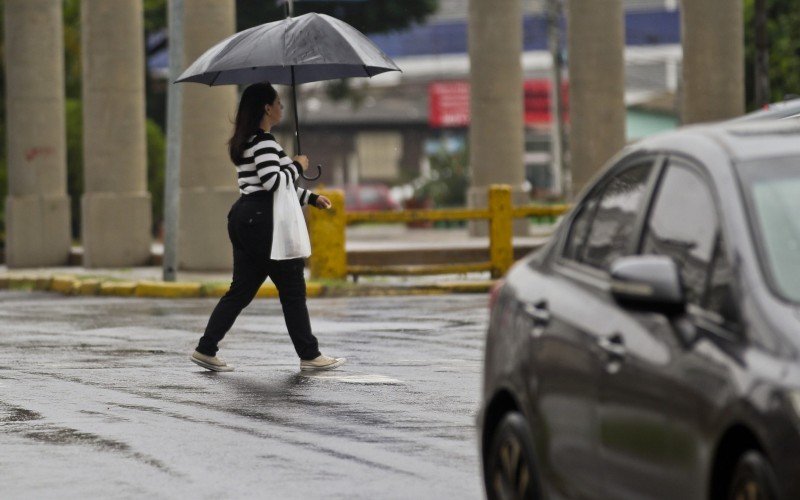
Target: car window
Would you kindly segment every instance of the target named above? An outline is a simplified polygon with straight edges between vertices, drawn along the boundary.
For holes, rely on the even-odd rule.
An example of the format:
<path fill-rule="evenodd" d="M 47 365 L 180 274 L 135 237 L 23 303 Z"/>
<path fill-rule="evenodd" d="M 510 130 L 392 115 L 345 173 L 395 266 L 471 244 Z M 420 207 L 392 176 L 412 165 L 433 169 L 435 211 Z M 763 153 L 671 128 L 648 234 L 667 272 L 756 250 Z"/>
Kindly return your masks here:
<path fill-rule="evenodd" d="M 701 176 L 688 167 L 673 163 L 668 167 L 659 187 L 650 217 L 647 223 L 642 248 L 643 253 L 671 256 L 678 264 L 689 303 L 704 307 L 706 285 L 711 284 L 711 300 L 721 306 L 718 290 L 724 290 L 719 280 L 727 280 L 730 273 L 726 269 L 727 263 L 719 229 L 717 215 L 711 191 Z M 719 269 L 709 276 L 711 262 L 718 253 L 717 265 Z M 710 276 L 719 282 L 709 282 Z"/>
<path fill-rule="evenodd" d="M 730 288 L 733 278 L 733 274 L 729 259 L 725 250 L 724 240 L 720 231 L 717 231 L 713 261 L 703 302 L 703 306 L 708 310 L 721 315 L 726 319 L 734 319 L 727 317 L 729 312 L 725 309 L 731 305 L 726 303 L 730 298 Z"/>
<path fill-rule="evenodd" d="M 382 192 L 378 188 L 366 186 L 361 188 L 360 193 L 361 202 L 366 205 L 370 205 L 378 203 L 382 201 Z"/>
<path fill-rule="evenodd" d="M 565 245 L 563 255 L 566 259 L 577 260 L 580 251 L 583 247 L 591 219 L 594 215 L 601 190 L 596 190 L 586 198 L 578 209 L 576 216 L 573 219 Z"/>
<path fill-rule="evenodd" d="M 358 203 L 358 197 L 356 191 L 353 189 L 348 188 L 345 192 L 345 203 L 347 207 L 355 207 Z"/>
<path fill-rule="evenodd" d="M 742 163 L 737 166 L 741 175 L 745 194 L 752 208 L 750 214 L 754 239 L 760 248 L 760 259 L 767 278 L 771 283 L 771 287 L 783 298 L 800 304 L 800 217 L 800 157 L 794 157 L 762 159 Z"/>
<path fill-rule="evenodd" d="M 628 254 L 632 247 L 636 219 L 642 208 L 647 188 L 647 183 L 654 162 L 650 159 L 645 162 L 632 166 L 616 176 L 606 185 L 588 231 L 588 235 L 577 260 L 598 269 L 607 270 L 616 258 Z"/>

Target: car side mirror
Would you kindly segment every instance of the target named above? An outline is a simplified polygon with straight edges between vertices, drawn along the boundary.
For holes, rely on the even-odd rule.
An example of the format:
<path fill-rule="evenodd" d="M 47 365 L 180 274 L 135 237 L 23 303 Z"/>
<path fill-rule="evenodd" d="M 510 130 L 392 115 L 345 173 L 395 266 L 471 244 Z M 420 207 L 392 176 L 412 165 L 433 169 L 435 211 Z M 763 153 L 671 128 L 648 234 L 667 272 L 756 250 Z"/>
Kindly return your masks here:
<path fill-rule="evenodd" d="M 617 258 L 611 265 L 611 294 L 619 304 L 629 308 L 653 311 L 673 315 L 684 312 L 686 307 L 686 300 L 678 267 L 674 260 L 668 256 L 650 255 L 641 255 Z"/>

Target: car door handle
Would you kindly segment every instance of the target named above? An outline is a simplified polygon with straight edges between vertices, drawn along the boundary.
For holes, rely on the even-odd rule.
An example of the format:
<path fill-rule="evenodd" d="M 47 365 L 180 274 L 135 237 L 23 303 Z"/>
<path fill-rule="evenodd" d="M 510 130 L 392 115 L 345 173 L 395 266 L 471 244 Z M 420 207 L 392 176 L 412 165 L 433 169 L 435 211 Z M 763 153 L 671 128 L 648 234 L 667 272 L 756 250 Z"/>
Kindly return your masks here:
<path fill-rule="evenodd" d="M 617 361 L 622 360 L 626 357 L 627 349 L 626 349 L 622 335 L 617 333 L 611 335 L 598 338 L 597 342 L 600 348 L 608 354 L 610 360 L 615 360 Z"/>
<path fill-rule="evenodd" d="M 547 325 L 549 323 L 551 316 L 546 299 L 533 303 L 527 303 L 523 306 L 526 313 L 533 321 L 534 326 L 542 327 Z"/>

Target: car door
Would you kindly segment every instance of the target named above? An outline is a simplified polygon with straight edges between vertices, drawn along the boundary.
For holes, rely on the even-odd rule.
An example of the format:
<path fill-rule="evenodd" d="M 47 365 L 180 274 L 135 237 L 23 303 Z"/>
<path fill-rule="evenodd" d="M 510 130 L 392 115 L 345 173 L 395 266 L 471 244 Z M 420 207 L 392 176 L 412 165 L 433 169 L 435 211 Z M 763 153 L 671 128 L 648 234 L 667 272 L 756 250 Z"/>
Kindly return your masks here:
<path fill-rule="evenodd" d="M 601 459 L 607 475 L 606 493 L 609 498 L 704 498 L 707 491 L 702 460 L 706 452 L 698 425 L 703 416 L 712 414 L 714 396 L 725 392 L 727 383 L 726 366 L 719 356 L 707 355 L 716 348 L 712 344 L 697 345 L 692 342 L 692 328 L 711 328 L 712 311 L 722 308 L 726 286 L 731 276 L 712 191 L 699 170 L 687 161 L 672 157 L 663 173 L 642 231 L 641 253 L 671 256 L 679 266 L 689 306 L 689 314 L 672 320 L 661 314 L 629 311 L 619 326 L 619 363 L 612 368 L 609 364 L 603 374 L 600 393 Z"/>
<path fill-rule="evenodd" d="M 531 391 L 546 433 L 543 471 L 550 498 L 598 498 L 598 493 L 603 491 L 603 478 L 597 452 L 598 438 L 598 386 L 602 369 L 601 358 L 598 354 L 598 334 L 604 333 L 605 321 L 609 313 L 609 305 L 604 296 L 608 278 L 602 268 L 605 263 L 629 252 L 633 245 L 633 232 L 653 171 L 654 158 L 646 157 L 625 161 L 588 195 L 576 210 L 555 263 L 549 272 L 540 273 L 538 295 L 532 292 L 528 297 L 527 311 L 531 319 Z"/>

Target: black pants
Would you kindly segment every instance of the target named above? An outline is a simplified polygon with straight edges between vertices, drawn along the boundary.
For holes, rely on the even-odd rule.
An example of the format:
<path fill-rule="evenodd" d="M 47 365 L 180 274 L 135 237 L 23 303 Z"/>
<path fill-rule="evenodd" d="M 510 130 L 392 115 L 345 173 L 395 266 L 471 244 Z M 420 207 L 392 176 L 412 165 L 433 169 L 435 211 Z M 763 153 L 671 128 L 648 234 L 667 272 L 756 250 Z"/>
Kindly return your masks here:
<path fill-rule="evenodd" d="M 218 349 L 218 344 L 229 330 L 240 313 L 252 300 L 267 277 L 271 277 L 278 291 L 287 328 L 297 354 L 303 361 L 319 357 L 318 342 L 312 333 L 306 302 L 306 286 L 303 272 L 304 262 L 302 258 L 278 261 L 269 259 L 272 230 L 272 193 L 259 192 L 251 195 L 242 196 L 233 206 L 228 216 L 228 232 L 233 248 L 233 277 L 229 291 L 221 298 L 210 317 L 204 334 L 198 344 L 197 351 L 213 357 Z"/>

